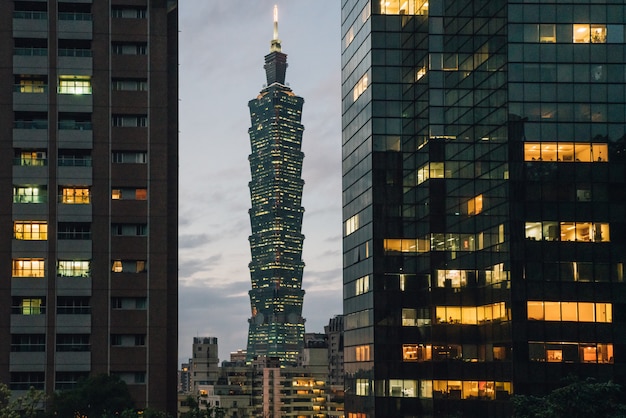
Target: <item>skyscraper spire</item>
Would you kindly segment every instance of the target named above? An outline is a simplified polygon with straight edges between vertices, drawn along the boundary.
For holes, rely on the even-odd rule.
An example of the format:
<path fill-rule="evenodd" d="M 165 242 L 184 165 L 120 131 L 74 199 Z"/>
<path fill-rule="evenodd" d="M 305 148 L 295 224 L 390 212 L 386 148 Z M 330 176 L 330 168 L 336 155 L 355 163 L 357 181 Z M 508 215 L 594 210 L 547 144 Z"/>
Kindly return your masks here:
<path fill-rule="evenodd" d="M 278 38 L 278 9 L 276 4 L 274 7 L 274 30 L 273 39 L 271 40 L 270 53 L 265 56 L 265 63 L 264 67 L 266 72 L 267 85 L 269 86 L 275 83 L 285 84 L 285 77 L 287 65 L 287 54 L 282 53 L 281 42 Z"/>
<path fill-rule="evenodd" d="M 270 52 L 276 52 L 274 51 L 280 52 L 281 50 L 281 45 L 280 41 L 278 37 L 278 8 L 276 4 L 274 7 L 274 31 L 273 38 L 271 42 Z"/>

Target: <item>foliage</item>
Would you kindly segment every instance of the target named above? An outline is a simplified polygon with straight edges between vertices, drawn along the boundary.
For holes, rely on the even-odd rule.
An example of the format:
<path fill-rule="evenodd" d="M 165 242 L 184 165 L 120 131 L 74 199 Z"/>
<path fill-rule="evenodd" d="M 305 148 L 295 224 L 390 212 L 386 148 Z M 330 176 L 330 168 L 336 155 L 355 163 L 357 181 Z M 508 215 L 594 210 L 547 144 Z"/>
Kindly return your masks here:
<path fill-rule="evenodd" d="M 99 418 L 118 417 L 125 411 L 134 409 L 134 403 L 127 386 L 119 377 L 100 374 L 80 381 L 74 389 L 56 393 L 53 398 L 50 410 L 52 416 L 66 417 L 81 416 L 97 417 Z"/>
<path fill-rule="evenodd" d="M 122 412 L 119 418 L 173 418 L 172 416 L 164 412 L 154 410 L 149 408 L 142 411 L 137 411 L 132 409 L 128 409 Z"/>
<path fill-rule="evenodd" d="M 544 397 L 517 395 L 513 397 L 514 414 L 515 418 L 581 418 L 585 417 L 604 418 L 621 418 L 626 417 L 626 404 L 622 403 L 623 395 L 621 386 L 612 382 L 599 383 L 589 377 L 586 381 L 575 380 L 564 387 L 556 389 Z"/>
<path fill-rule="evenodd" d="M 197 400 L 192 396 L 188 396 L 185 401 L 189 407 L 189 411 L 185 412 L 180 415 L 180 418 L 223 418 L 225 415 L 223 408 L 217 407 L 210 407 L 206 409 L 201 409 L 199 404 Z"/>
<path fill-rule="evenodd" d="M 0 417 L 5 418 L 35 418 L 43 415 L 42 407 L 46 398 L 45 393 L 32 387 L 31 387 L 26 394 L 11 400 L 11 392 L 7 385 L 0 383 Z"/>

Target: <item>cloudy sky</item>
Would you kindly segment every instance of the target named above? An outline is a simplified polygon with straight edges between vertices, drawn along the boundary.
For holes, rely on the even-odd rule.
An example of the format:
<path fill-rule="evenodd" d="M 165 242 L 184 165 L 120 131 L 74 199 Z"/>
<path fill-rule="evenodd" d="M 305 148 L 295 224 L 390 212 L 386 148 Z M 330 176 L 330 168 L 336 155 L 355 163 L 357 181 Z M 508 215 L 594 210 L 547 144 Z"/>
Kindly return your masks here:
<path fill-rule="evenodd" d="M 196 336 L 218 337 L 220 361 L 229 359 L 229 352 L 246 348 L 248 326 L 250 279 L 248 265 L 251 259 L 248 241 L 250 226 L 248 215 L 250 168 L 248 162 L 250 147 L 247 131 L 250 125 L 247 103 L 257 95 L 265 82 L 263 66 L 273 33 L 273 5 L 279 6 L 279 34 L 283 50 L 288 56 L 287 82 L 296 94 L 304 98 L 303 123 L 305 127 L 303 142 L 304 159 L 303 176 L 305 183 L 303 199 L 305 210 L 303 229 L 305 236 L 303 258 L 306 264 L 303 279 L 306 332 L 322 332 L 329 319 L 342 311 L 341 259 L 340 2 L 336 0 L 181 0 L 180 5 L 180 136 L 179 299 L 179 362 L 185 362 L 191 355 L 192 338 Z"/>

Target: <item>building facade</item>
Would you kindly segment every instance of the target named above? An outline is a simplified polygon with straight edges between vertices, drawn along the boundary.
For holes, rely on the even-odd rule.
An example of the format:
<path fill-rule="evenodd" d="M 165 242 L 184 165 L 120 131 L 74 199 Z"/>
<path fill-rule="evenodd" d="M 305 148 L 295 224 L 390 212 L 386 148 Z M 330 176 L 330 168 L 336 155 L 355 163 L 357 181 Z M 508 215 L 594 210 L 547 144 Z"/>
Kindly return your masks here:
<path fill-rule="evenodd" d="M 14 0 L 0 2 L 0 60 L 5 64 L 0 67 L 0 137 L 1 180 L 0 185 L 0 270 L 5 272 L 0 288 L 0 367 L 0 381 L 8 384 L 15 395 L 32 386 L 49 394 L 73 387 L 80 378 L 100 373 L 115 374 L 126 382 L 139 408 L 148 407 L 176 413 L 177 349 L 178 22 L 177 1 Z"/>
<path fill-rule="evenodd" d="M 252 233 L 249 237 L 252 259 L 249 265 L 252 288 L 249 292 L 251 307 L 247 348 L 247 362 L 252 361 L 257 356 L 279 357 L 284 364 L 295 363 L 299 351 L 303 344 L 304 322 L 302 311 L 304 292 L 301 287 L 304 264 L 302 260 L 302 246 L 304 238 L 301 229 L 304 210 L 301 201 L 304 182 L 301 177 L 303 154 L 301 150 L 302 135 L 304 128 L 301 122 L 303 99 L 295 95 L 285 83 L 286 61 L 287 55 L 281 52 L 281 44 L 278 38 L 276 9 L 275 7 L 274 34 L 269 55 L 264 56 L 267 85 L 254 100 L 249 101 L 251 120 L 249 131 L 252 152 L 249 157 L 252 178 L 249 184 L 252 206 L 249 211 Z"/>
<path fill-rule="evenodd" d="M 192 347 L 193 353 L 191 361 L 191 385 L 190 390 L 194 393 L 198 393 L 200 385 L 213 385 L 217 382 L 219 375 L 218 340 L 216 337 L 194 337 Z"/>
<path fill-rule="evenodd" d="M 625 383 L 624 287 L 625 234 L 625 73 L 623 69 L 626 9 L 622 1 L 422 0 L 342 0 L 342 48 L 344 311 L 347 418 L 383 417 L 511 416 L 511 394 L 545 394 L 560 385 L 560 379 L 570 374 Z"/>

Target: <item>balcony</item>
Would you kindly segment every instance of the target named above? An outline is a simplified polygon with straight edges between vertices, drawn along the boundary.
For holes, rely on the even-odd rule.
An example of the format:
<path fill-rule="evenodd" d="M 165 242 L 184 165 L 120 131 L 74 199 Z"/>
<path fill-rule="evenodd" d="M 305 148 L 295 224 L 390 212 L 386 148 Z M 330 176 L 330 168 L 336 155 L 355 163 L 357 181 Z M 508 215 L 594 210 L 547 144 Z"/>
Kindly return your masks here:
<path fill-rule="evenodd" d="M 92 279 L 89 277 L 57 277 L 56 284 L 56 288 L 57 296 L 91 296 L 91 289 Z"/>
<path fill-rule="evenodd" d="M 90 75 L 93 73 L 93 64 L 92 51 L 88 49 L 76 48 L 59 48 L 58 55 L 58 66 L 59 74 Z"/>
<path fill-rule="evenodd" d="M 32 84 L 28 85 L 20 84 L 15 84 L 13 92 L 13 111 L 35 111 L 44 112 L 47 110 L 48 102 L 48 86 L 41 84 Z"/>
<path fill-rule="evenodd" d="M 48 31 L 48 19 L 47 12 L 37 11 L 13 11 L 13 38 L 46 38 Z"/>
<path fill-rule="evenodd" d="M 46 149 L 48 142 L 48 124 L 47 120 L 18 120 L 14 122 L 13 131 L 13 147 L 18 148 L 23 148 Z"/>
<path fill-rule="evenodd" d="M 58 212 L 58 222 L 92 222 L 92 206 L 90 203 L 84 204 L 71 204 L 61 203 L 62 196 L 59 196 L 57 214 Z"/>
<path fill-rule="evenodd" d="M 93 134 L 91 122 L 64 121 L 60 121 L 58 135 L 59 148 L 76 149 L 92 149 L 93 145 Z"/>
<path fill-rule="evenodd" d="M 92 39 L 93 35 L 93 31 L 92 14 L 88 13 L 59 13 L 58 30 L 58 37 L 64 39 Z"/>
<path fill-rule="evenodd" d="M 13 63 L 13 74 L 47 74 L 48 70 L 48 52 L 47 48 L 29 47 L 14 48 Z"/>

